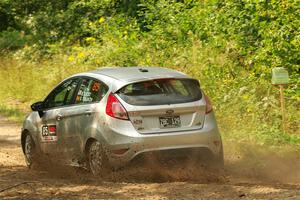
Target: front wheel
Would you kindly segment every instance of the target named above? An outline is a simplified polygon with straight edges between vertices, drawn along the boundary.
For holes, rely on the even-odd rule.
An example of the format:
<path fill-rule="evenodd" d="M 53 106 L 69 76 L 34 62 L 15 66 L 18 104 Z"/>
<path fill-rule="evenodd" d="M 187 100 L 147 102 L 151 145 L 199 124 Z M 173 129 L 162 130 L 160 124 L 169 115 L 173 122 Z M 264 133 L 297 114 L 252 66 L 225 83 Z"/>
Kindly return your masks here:
<path fill-rule="evenodd" d="M 94 176 L 104 175 L 106 171 L 107 173 L 108 167 L 108 160 L 105 152 L 100 142 L 96 141 L 93 141 L 89 148 L 88 155 L 88 161 L 89 167 Z"/>
<path fill-rule="evenodd" d="M 33 140 L 30 134 L 26 134 L 24 141 L 24 153 L 26 165 L 29 167 L 27 168 L 33 168 L 31 167 L 36 166 L 38 165 L 35 145 Z"/>

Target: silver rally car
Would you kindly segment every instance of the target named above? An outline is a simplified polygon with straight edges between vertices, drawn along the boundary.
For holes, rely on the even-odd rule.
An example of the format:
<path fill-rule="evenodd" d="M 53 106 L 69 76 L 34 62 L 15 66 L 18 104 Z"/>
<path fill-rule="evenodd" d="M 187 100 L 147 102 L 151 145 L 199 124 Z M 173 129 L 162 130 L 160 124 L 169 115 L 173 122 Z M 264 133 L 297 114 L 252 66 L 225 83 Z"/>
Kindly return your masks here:
<path fill-rule="evenodd" d="M 21 142 L 26 162 L 29 167 L 39 164 L 41 158 L 61 158 L 72 160 L 84 161 L 93 174 L 98 175 L 108 166 L 121 166 L 138 156 L 146 153 L 169 152 L 174 156 L 178 150 L 186 152 L 186 156 L 190 156 L 190 150 L 210 152 L 206 162 L 213 161 L 223 166 L 223 149 L 221 139 L 211 104 L 208 98 L 200 88 L 199 82 L 182 73 L 170 69 L 154 67 L 125 67 L 106 68 L 74 75 L 64 80 L 41 102 L 34 103 L 31 107 L 33 111 L 26 118 L 23 125 L 21 136 Z"/>

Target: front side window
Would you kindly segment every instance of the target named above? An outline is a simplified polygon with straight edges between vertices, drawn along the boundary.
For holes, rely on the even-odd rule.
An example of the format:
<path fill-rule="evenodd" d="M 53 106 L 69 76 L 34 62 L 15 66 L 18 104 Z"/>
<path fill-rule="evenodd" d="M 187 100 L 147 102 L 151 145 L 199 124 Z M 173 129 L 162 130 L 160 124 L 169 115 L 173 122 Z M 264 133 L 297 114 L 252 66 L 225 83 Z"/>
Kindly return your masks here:
<path fill-rule="evenodd" d="M 134 105 L 152 105 L 173 104 L 184 103 L 196 101 L 201 99 L 202 95 L 201 91 L 199 87 L 199 82 L 193 79 L 176 79 L 173 78 L 169 79 L 161 79 L 139 82 L 130 84 L 120 89 L 117 93 L 123 100 L 129 104 Z"/>
<path fill-rule="evenodd" d="M 47 98 L 45 101 L 44 105 L 46 108 L 50 108 L 62 106 L 72 104 L 73 102 L 74 94 L 76 90 L 77 86 L 79 82 L 79 79 L 72 79 L 68 80 L 63 83 L 56 88 L 54 90 Z"/>
<path fill-rule="evenodd" d="M 83 79 L 79 88 L 78 93 L 77 93 L 75 102 L 76 104 L 85 103 L 89 103 L 98 102 L 101 100 L 108 90 L 108 87 L 103 83 L 102 82 L 90 79 Z"/>

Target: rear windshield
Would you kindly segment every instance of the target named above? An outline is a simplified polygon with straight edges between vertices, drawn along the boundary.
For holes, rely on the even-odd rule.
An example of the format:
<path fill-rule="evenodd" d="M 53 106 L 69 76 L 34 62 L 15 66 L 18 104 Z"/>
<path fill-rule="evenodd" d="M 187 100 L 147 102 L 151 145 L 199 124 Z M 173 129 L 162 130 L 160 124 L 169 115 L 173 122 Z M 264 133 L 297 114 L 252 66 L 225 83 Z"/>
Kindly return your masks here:
<path fill-rule="evenodd" d="M 127 103 L 133 105 L 152 105 L 173 104 L 184 103 L 196 101 L 202 99 L 202 94 L 199 87 L 199 83 L 197 80 L 189 79 L 157 79 L 159 80 L 154 80 L 135 83 L 130 84 L 124 87 L 117 92 L 120 98 L 121 98 Z"/>

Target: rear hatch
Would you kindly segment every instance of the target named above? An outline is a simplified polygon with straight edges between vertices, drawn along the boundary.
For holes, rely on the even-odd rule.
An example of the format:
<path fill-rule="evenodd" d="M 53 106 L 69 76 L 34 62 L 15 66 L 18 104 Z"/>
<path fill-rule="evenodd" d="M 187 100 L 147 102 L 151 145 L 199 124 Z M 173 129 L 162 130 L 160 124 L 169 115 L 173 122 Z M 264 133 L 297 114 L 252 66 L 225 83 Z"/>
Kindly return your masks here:
<path fill-rule="evenodd" d="M 127 85 L 116 92 L 118 98 L 127 111 L 130 120 L 137 131 L 142 134 L 163 133 L 178 131 L 201 129 L 203 125 L 205 114 L 205 100 L 203 100 L 198 81 L 193 79 L 181 79 L 170 78 L 166 79 L 156 79 L 132 83 Z"/>

